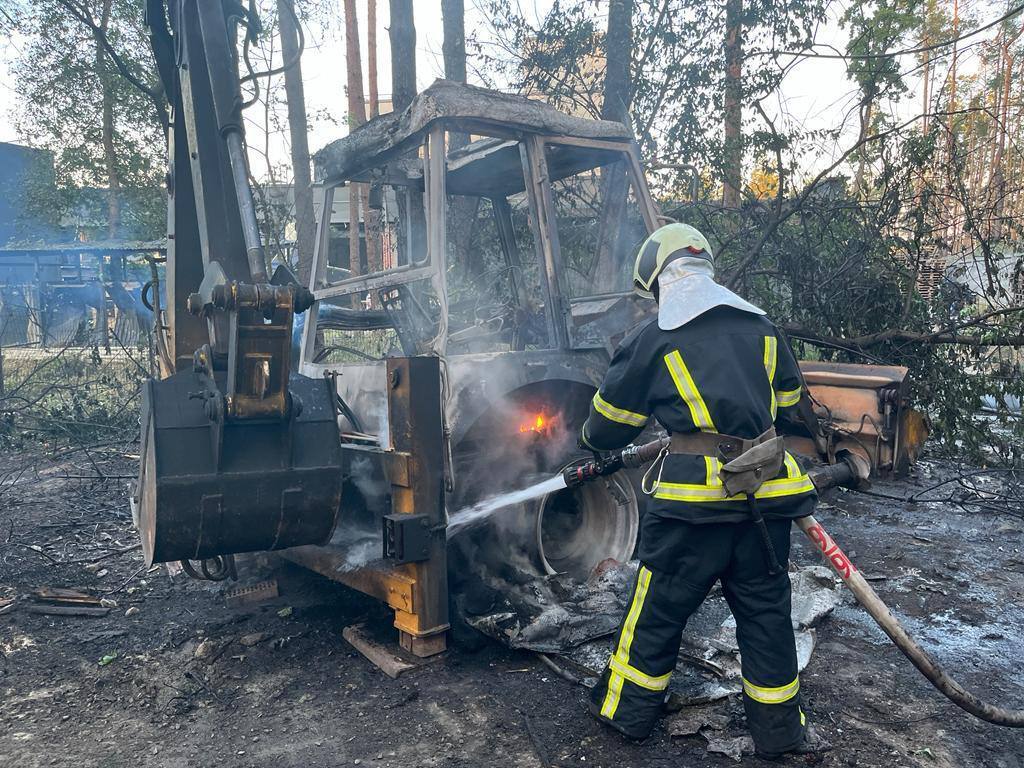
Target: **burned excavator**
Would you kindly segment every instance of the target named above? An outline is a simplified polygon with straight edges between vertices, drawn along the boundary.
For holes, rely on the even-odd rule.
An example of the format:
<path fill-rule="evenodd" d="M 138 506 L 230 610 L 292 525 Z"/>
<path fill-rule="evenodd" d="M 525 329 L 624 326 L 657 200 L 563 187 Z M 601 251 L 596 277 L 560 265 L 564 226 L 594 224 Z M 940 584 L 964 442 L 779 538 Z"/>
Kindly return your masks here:
<path fill-rule="evenodd" d="M 180 561 L 191 575 L 216 580 L 231 576 L 236 553 L 271 551 L 383 601 L 394 610 L 400 644 L 413 655 L 428 656 L 445 650 L 449 625 L 449 580 L 457 586 L 467 561 L 450 556 L 446 512 L 533 478 L 581 466 L 574 439 L 621 333 L 654 309 L 629 290 L 634 249 L 663 220 L 647 186 L 636 145 L 624 125 L 563 114 L 543 102 L 444 81 L 435 82 L 402 111 L 377 117 L 316 155 L 322 199 L 310 284 L 300 286 L 286 265 L 268 262 L 249 179 L 238 68 L 239 39 L 252 41 L 260 27 L 252 11 L 238 4 L 147 0 L 147 24 L 173 117 L 169 133 L 168 238 L 164 306 L 156 308 L 161 377 L 147 382 L 143 395 L 140 469 L 134 507 L 147 563 Z M 815 461 L 820 485 L 855 485 L 874 475 L 903 472 L 914 460 L 927 432 L 924 420 L 910 408 L 906 368 L 810 362 L 803 364 L 808 393 L 786 447 Z M 643 495 L 637 491 L 638 456 L 593 467 L 582 481 L 521 508 L 506 519 L 519 521 L 511 540 L 538 573 L 570 572 L 583 578 L 606 558 L 628 560 L 634 549 Z M 297 370 L 291 347 L 302 317 Z"/>

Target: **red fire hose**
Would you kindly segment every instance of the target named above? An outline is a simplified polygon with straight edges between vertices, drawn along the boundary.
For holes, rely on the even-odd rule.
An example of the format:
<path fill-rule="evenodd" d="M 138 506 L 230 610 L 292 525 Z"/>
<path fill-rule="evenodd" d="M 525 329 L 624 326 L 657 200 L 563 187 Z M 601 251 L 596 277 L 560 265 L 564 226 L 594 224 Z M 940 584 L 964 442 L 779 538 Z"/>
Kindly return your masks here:
<path fill-rule="evenodd" d="M 953 679 L 907 632 L 874 590 L 833 539 L 813 516 L 808 516 L 795 521 L 869 614 L 900 650 L 931 683 L 937 689 L 958 706 L 976 717 L 994 724 L 1011 727 L 1024 727 L 1024 710 L 1011 710 L 984 702 Z"/>
<path fill-rule="evenodd" d="M 899 649 L 930 682 L 938 690 L 959 707 L 978 718 L 997 725 L 1012 727 L 1024 727 L 1024 710 L 1007 709 L 983 701 L 952 678 L 929 653 L 924 650 L 908 633 L 834 540 L 812 515 L 796 520 L 798 526 L 807 536 L 869 614 Z M 607 459 L 596 462 L 592 470 L 580 469 L 578 482 L 624 467 L 636 467 L 654 460 L 668 444 L 667 437 L 641 446 L 631 446 Z M 834 466 L 822 467 L 810 474 L 819 490 L 841 484 L 854 483 L 858 473 L 855 465 L 840 463 Z"/>

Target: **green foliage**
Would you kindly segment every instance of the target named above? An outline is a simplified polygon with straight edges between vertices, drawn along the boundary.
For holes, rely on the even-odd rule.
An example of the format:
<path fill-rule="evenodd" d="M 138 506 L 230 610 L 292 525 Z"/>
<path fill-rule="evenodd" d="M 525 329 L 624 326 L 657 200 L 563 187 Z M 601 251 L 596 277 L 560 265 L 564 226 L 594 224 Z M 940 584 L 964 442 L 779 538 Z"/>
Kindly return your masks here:
<path fill-rule="evenodd" d="M 912 136 L 885 149 L 880 156 L 883 165 L 868 201 L 852 195 L 843 177 L 823 181 L 801 202 L 791 198 L 785 202 L 794 212 L 773 230 L 775 207 L 763 203 L 747 205 L 741 211 L 724 211 L 716 205 L 692 204 L 669 210 L 671 216 L 700 227 L 717 247 L 719 273 L 727 275 L 760 245 L 760 255 L 755 265 L 744 271 L 736 289 L 765 309 L 776 322 L 791 327 L 802 358 L 904 365 L 911 371 L 913 404 L 931 418 L 933 448 L 972 462 L 1021 462 L 1024 458 L 1024 424 L 1003 405 L 1024 394 L 1024 381 L 1017 352 L 985 345 L 1024 334 L 1024 310 L 1015 310 L 986 323 L 971 323 L 979 312 L 968 288 L 945 281 L 931 302 L 925 301 L 915 291 L 916 266 L 930 250 L 943 244 L 932 223 L 944 213 L 948 198 L 945 178 L 922 182 L 921 171 L 931 163 L 936 143 L 934 134 Z M 979 341 L 972 344 L 935 343 L 929 336 L 946 331 Z M 984 396 L 990 396 L 998 406 L 994 414 L 979 411 Z M 805 336 L 839 340 L 825 343 L 800 341 L 801 331 Z M 764 232 L 773 233 L 762 245 Z"/>
<path fill-rule="evenodd" d="M 113 102 L 113 140 L 116 173 L 123 191 L 121 236 L 133 239 L 151 239 L 162 236 L 165 226 L 165 203 L 161 193 L 165 162 L 165 142 L 153 100 L 122 76 L 108 55 L 98 56 L 96 37 L 57 0 L 35 0 L 17 7 L 18 30 L 25 40 L 11 68 L 18 97 L 15 113 L 16 128 L 29 144 L 53 151 L 55 187 L 42 180 L 32 191 L 32 212 L 45 220 L 80 219 L 105 221 L 106 212 L 82 197 L 83 188 L 108 188 L 109 176 L 103 144 L 103 91 L 108 88 Z M 134 75 L 154 89 L 159 87 L 143 22 L 144 3 L 133 0 L 111 0 L 108 38 Z M 97 19 L 101 17 L 103 0 L 77 1 Z"/>
<path fill-rule="evenodd" d="M 6 348 L 4 352 L 4 393 L 0 398 L 0 446 L 13 449 L 40 443 L 56 448 L 86 446 L 102 442 L 134 440 L 138 429 L 138 395 L 142 382 L 148 375 L 148 351 L 144 348 L 126 350 L 114 355 L 102 355 L 98 349 L 69 348 L 52 350 Z"/>
<path fill-rule="evenodd" d="M 656 184 L 665 213 L 703 228 L 718 248 L 720 272 L 779 321 L 804 330 L 803 355 L 828 359 L 874 359 L 911 368 L 915 401 L 931 416 L 936 444 L 963 455 L 1021 461 L 1022 425 L 1001 406 L 1004 396 L 1021 395 L 1024 385 L 1016 340 L 1024 333 L 1022 278 L 1020 194 L 1024 180 L 1019 147 L 1024 139 L 1014 65 L 1024 51 L 1019 17 L 991 30 L 989 44 L 976 37 L 956 77 L 952 77 L 953 46 L 894 56 L 899 50 L 946 41 L 982 23 L 964 8 L 955 22 L 945 0 L 879 0 L 846 6 L 838 20 L 848 35 L 846 73 L 854 98 L 834 124 L 802 125 L 784 111 L 762 112 L 800 59 L 792 54 L 836 53 L 816 41 L 819 28 L 831 24 L 836 9 L 825 0 L 743 0 L 743 144 L 748 166 L 758 169 L 758 198 L 728 211 L 710 201 L 723 177 L 723 114 L 726 30 L 723 5 L 692 0 L 634 0 L 631 123 L 644 158 L 664 169 Z M 139 202 L 125 206 L 124 235 L 150 238 L 162 233 L 163 140 L 152 96 L 128 82 L 108 57 L 97 56 L 95 35 L 67 13 L 68 0 L 34 0 L 15 7 L 24 43 L 13 69 L 19 96 L 18 126 L 34 143 L 55 152 L 55 188 L 42 175 L 32 195 L 38 210 L 55 222 L 73 211 L 102 219 L 103 197 L 82 201 L 81 188 L 103 188 L 110 174 L 103 148 L 103 93 L 114 94 L 113 134 L 117 177 Z M 567 112 L 596 117 L 601 113 L 607 4 L 586 0 L 557 0 L 540 20 L 510 0 L 486 0 L 481 6 L 491 28 L 469 44 L 480 74 L 494 84 L 545 98 Z M 507 268 L 495 247 L 480 248 L 484 228 L 457 245 L 478 255 L 465 274 L 449 273 L 454 326 L 491 328 L 507 300 Z M 109 38 L 136 80 L 158 88 L 137 0 L 73 0 L 97 18 L 105 2 L 111 7 Z M 41 418 L 89 421 L 89 414 L 120 418 L 106 400 L 85 386 L 39 399 Z M 960 260 L 981 273 L 974 282 L 945 283 L 928 302 L 917 293 L 922 266 L 935 252 Z M 592 233 L 576 221 L 578 202 L 567 194 L 563 256 L 589 287 Z M 268 249 L 281 253 L 289 211 L 272 187 L 279 172 L 267 158 L 267 189 L 257 191 Z M 267 130 L 281 130 L 281 104 L 271 85 L 264 93 Z M 367 350 L 337 337 L 340 354 L 377 354 L 394 342 L 382 336 Z M 994 415 L 977 416 L 981 396 L 992 395 L 999 407 Z M 301 4 L 325 25 L 320 2 Z M 918 100 L 923 72 L 930 73 L 925 104 Z M 275 56 L 272 44 L 256 64 L 270 66 Z M 272 28 L 274 3 L 260 3 Z M 1009 310 L 987 320 L 977 316 L 993 310 Z M 527 264 L 526 287 L 535 281 Z"/>
<path fill-rule="evenodd" d="M 708 183 L 715 184 L 722 157 L 721 119 L 725 69 L 724 58 L 725 23 L 721 5 L 685 0 L 637 0 L 634 5 L 632 126 L 645 156 L 676 165 L 683 163 L 716 170 Z M 532 23 L 519 4 L 503 0 L 490 0 L 484 5 L 498 45 L 486 46 L 477 40 L 477 56 L 482 60 L 485 72 L 524 93 L 540 93 L 561 108 L 599 116 L 604 73 L 603 30 L 597 4 L 558 1 L 539 23 Z M 788 70 L 774 58 L 773 51 L 805 48 L 812 41 L 816 26 L 825 19 L 826 0 L 789 0 L 779 3 L 768 0 L 747 0 L 743 6 L 743 47 L 755 57 L 745 67 L 741 95 L 746 105 L 765 98 L 776 90 Z M 751 155 L 774 151 L 788 140 L 773 131 L 750 131 L 744 140 Z M 664 181 L 665 188 L 684 188 L 689 182 L 689 169 L 674 169 Z"/>
<path fill-rule="evenodd" d="M 907 92 L 908 88 L 898 58 L 882 56 L 887 52 L 903 43 L 911 32 L 921 30 L 920 13 L 924 4 L 921 0 L 897 0 L 893 2 L 860 3 L 851 5 L 841 17 L 841 23 L 849 30 L 850 38 L 846 50 L 852 57 L 876 57 L 872 58 L 851 58 L 847 65 L 848 76 L 860 87 L 865 101 L 872 101 L 880 97 L 898 97 Z"/>
<path fill-rule="evenodd" d="M 566 111 L 584 113 L 596 118 L 600 113 L 600 93 L 603 82 L 604 68 L 601 46 L 603 34 L 597 27 L 591 8 L 585 3 L 556 1 L 538 25 L 531 23 L 518 6 L 503 0 L 487 0 L 483 5 L 498 41 L 497 54 L 477 43 L 476 56 L 482 60 L 489 74 L 503 79 L 519 92 L 542 95 L 552 104 Z"/>
<path fill-rule="evenodd" d="M 677 2 L 637 2 L 636 24 L 634 126 L 645 155 L 673 162 L 687 162 L 718 171 L 721 167 L 723 144 L 721 123 L 725 74 L 725 18 L 721 5 L 684 0 Z M 745 0 L 743 7 L 742 47 L 746 54 L 742 83 L 742 102 L 748 107 L 776 92 L 788 69 L 773 53 L 780 50 L 800 50 L 812 42 L 816 25 L 823 21 L 827 3 L 822 0 L 790 0 L 780 3 L 767 0 Z M 773 152 L 779 137 L 773 132 L 756 133 L 748 130 L 744 139 L 748 154 L 756 156 L 763 152 Z"/>
<path fill-rule="evenodd" d="M 1018 349 L 1002 347 L 1024 334 L 1024 310 L 1000 311 L 997 317 L 979 320 L 980 313 L 1021 305 L 1024 270 L 1019 209 L 1021 120 L 1011 66 L 1024 52 L 1019 18 L 992 30 L 993 43 L 971 51 L 962 43 L 960 68 L 952 72 L 954 46 L 943 43 L 983 23 L 962 3 L 955 21 L 952 4 L 941 0 L 878 0 L 845 6 L 838 21 L 848 34 L 846 72 L 855 99 L 834 124 L 802 125 L 782 108 L 760 112 L 801 57 L 839 52 L 815 40 L 831 6 L 823 0 L 743 0 L 743 148 L 758 177 L 748 200 L 740 209 L 723 209 L 714 199 L 724 175 L 723 128 L 726 35 L 724 6 L 684 0 L 636 0 L 633 6 L 632 123 L 644 158 L 662 170 L 652 185 L 666 214 L 701 227 L 717 246 L 720 273 L 777 319 L 817 338 L 816 343 L 800 342 L 804 356 L 856 361 L 875 360 L 910 368 L 916 402 L 931 417 L 936 446 L 977 459 L 1021 460 L 1022 424 L 1002 404 L 1024 388 Z M 603 73 L 604 7 L 597 3 L 559 2 L 539 24 L 531 24 L 518 3 L 492 0 L 487 4 L 498 52 L 483 57 L 485 68 L 520 90 L 543 93 L 562 107 L 599 114 Z M 944 282 L 929 302 L 918 293 L 922 270 L 933 269 L 937 257 L 965 265 L 980 276 Z M 979 415 L 978 406 L 987 394 L 1000 406 L 994 415 Z M 934 47 L 914 54 L 891 55 L 921 45 Z M 920 101 L 923 75 L 928 75 L 926 100 Z M 967 343 L 935 343 L 935 334 L 946 338 Z M 1012 105 L 1001 104 L 1006 84 Z M 980 55 L 980 71 L 969 63 Z"/>

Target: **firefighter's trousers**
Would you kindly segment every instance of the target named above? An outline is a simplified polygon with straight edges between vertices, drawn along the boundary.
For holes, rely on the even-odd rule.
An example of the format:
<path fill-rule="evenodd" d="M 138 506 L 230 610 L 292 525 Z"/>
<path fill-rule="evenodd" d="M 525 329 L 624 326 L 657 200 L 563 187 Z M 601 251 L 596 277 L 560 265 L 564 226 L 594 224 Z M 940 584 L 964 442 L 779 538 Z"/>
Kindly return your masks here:
<path fill-rule="evenodd" d="M 791 585 L 785 569 L 790 549 L 790 520 L 766 520 L 782 572 L 770 576 L 763 543 L 753 522 L 694 524 L 650 514 L 644 515 L 639 552 L 640 560 L 636 582 L 607 667 L 591 695 L 591 710 L 598 718 L 633 738 L 645 738 L 651 732 L 661 712 L 671 674 L 676 665 L 682 631 L 689 617 L 697 610 L 717 580 L 721 580 L 723 592 L 737 623 L 737 639 L 742 661 L 743 699 L 748 725 L 759 752 L 781 753 L 797 747 L 803 739 L 806 720 L 801 710 L 794 635 L 791 624 Z"/>

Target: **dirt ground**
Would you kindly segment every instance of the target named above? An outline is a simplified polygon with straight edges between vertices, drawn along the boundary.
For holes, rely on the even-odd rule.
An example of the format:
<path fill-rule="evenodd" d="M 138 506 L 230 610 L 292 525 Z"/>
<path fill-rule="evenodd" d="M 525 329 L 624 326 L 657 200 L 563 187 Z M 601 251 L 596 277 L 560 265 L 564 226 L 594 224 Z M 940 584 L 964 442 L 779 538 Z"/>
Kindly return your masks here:
<path fill-rule="evenodd" d="M 273 565 L 282 597 L 245 610 L 227 608 L 221 586 L 143 568 L 125 492 L 134 468 L 129 461 L 78 454 L 51 461 L 23 454 L 0 457 L 0 599 L 43 586 L 77 588 L 117 602 L 105 618 L 32 614 L 24 600 L 0 617 L 0 763 L 4 766 L 450 766 L 730 766 L 730 758 L 707 753 L 704 737 L 672 738 L 662 726 L 644 744 L 631 743 L 596 723 L 584 712 L 585 691 L 555 675 L 535 657 L 488 644 L 474 652 L 457 649 L 396 681 L 386 677 L 341 639 L 342 628 L 361 619 L 386 632 L 388 613 L 369 599 L 291 565 Z M 825 500 L 819 516 L 916 635 L 969 686 L 996 703 L 1024 705 L 1021 662 L 1024 657 L 1024 543 L 1020 519 L 989 514 L 970 516 L 952 506 L 899 504 L 845 492 Z M 936 694 L 856 607 L 845 603 L 818 628 L 818 646 L 803 680 L 804 708 L 837 749 L 821 757 L 790 759 L 789 765 L 856 766 L 1021 766 L 1024 762 L 1024 734 L 975 721 Z M 929 484 L 926 465 L 913 482 L 875 487 L 893 494 Z M 797 563 L 814 563 L 815 555 L 802 541 L 793 548 Z M 740 710 L 733 706 L 731 727 L 740 734 Z M 748 765 L 771 765 L 748 757 Z"/>

